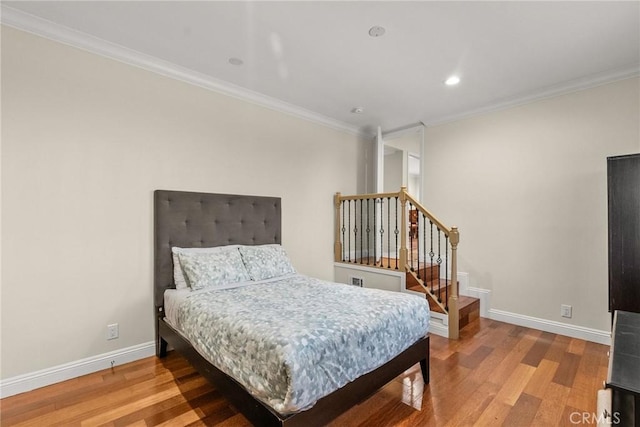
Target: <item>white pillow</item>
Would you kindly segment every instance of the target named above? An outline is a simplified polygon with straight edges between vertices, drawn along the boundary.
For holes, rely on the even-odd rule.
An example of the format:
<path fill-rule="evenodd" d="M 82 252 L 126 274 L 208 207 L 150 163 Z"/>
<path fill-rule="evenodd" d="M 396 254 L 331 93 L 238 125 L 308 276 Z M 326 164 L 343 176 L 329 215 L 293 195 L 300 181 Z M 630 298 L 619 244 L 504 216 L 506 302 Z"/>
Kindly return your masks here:
<path fill-rule="evenodd" d="M 228 245 L 226 246 L 190 248 L 172 247 L 172 256 L 174 269 L 173 270 L 174 282 L 176 289 L 188 289 L 189 287 L 183 271 L 179 261 L 178 255 L 181 253 L 211 253 L 238 250 L 239 245 Z"/>
<path fill-rule="evenodd" d="M 275 244 L 270 245 L 250 246 L 240 246 L 239 250 L 246 268 L 252 280 L 256 281 L 268 279 L 294 273 L 295 271 L 284 249 L 279 245 Z"/>
<path fill-rule="evenodd" d="M 187 283 L 192 290 L 196 290 L 249 281 L 250 277 L 243 263 L 240 253 L 236 250 L 213 252 L 190 252 L 178 254 L 179 261 L 187 279 Z"/>

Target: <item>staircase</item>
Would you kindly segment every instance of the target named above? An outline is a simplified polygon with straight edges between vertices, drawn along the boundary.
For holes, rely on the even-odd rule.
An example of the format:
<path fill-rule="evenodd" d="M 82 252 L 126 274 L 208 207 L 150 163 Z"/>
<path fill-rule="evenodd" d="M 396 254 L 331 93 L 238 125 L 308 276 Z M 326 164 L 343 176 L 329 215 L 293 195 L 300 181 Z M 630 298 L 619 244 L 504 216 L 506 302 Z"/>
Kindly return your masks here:
<path fill-rule="evenodd" d="M 447 314 L 442 306 L 448 298 L 451 292 L 451 286 L 450 281 L 440 278 L 438 265 L 429 265 L 417 271 L 406 271 L 406 289 L 415 292 L 424 294 L 428 301 L 431 310 L 438 313 Z M 472 321 L 479 317 L 480 309 L 480 300 L 476 298 L 458 295 L 459 331 Z M 418 273 L 421 279 L 417 279 Z M 425 283 L 424 287 L 421 282 Z M 442 302 L 439 305 L 438 301 Z"/>
<path fill-rule="evenodd" d="M 457 249 L 460 237 L 457 227 L 447 227 L 405 190 L 402 186 L 399 192 L 344 196 L 337 192 L 334 198 L 335 214 L 334 247 L 334 262 L 376 269 L 384 268 L 407 274 L 406 289 L 425 294 L 434 313 L 442 313 L 443 323 L 447 325 L 447 336 L 451 339 L 457 339 L 461 328 L 479 316 L 479 300 L 458 295 L 457 266 Z"/>

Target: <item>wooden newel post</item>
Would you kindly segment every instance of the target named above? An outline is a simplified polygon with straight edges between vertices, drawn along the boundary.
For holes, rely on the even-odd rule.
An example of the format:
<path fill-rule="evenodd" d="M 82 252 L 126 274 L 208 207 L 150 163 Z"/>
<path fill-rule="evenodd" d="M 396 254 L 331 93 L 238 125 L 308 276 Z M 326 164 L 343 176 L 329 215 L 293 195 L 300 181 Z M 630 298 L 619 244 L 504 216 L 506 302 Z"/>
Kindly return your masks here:
<path fill-rule="evenodd" d="M 408 226 L 407 221 L 408 215 L 407 217 L 406 203 L 407 187 L 402 186 L 399 193 L 399 197 L 401 204 L 401 222 L 400 220 L 401 228 L 400 232 L 401 238 L 401 244 L 399 256 L 399 265 L 397 266 L 400 271 L 406 271 L 407 261 L 408 257 L 407 240 L 407 232 Z"/>
<path fill-rule="evenodd" d="M 457 227 L 453 226 L 449 234 L 449 241 L 451 245 L 451 293 L 448 302 L 448 314 L 449 320 L 448 330 L 450 339 L 459 339 L 459 320 L 458 297 L 457 261 L 457 248 L 459 241 L 459 233 Z"/>
<path fill-rule="evenodd" d="M 342 243 L 340 237 L 341 219 L 340 221 L 341 199 L 341 193 L 337 192 L 334 197 L 335 215 L 335 223 L 334 246 L 334 261 L 338 262 L 342 261 Z"/>

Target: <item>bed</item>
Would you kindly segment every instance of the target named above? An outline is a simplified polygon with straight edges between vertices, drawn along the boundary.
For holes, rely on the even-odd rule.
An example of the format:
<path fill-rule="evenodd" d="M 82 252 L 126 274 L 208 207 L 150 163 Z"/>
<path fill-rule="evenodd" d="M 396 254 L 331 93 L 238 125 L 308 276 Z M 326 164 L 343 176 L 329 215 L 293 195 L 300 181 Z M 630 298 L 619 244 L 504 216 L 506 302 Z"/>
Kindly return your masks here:
<path fill-rule="evenodd" d="M 249 281 L 242 280 L 212 297 L 212 292 L 206 289 L 191 293 L 182 289 L 175 290 L 173 248 L 233 248 L 239 244 L 243 255 L 281 244 L 281 207 L 280 198 L 184 192 L 157 190 L 154 195 L 154 304 L 156 319 L 156 352 L 159 358 L 166 355 L 168 345 L 180 353 L 230 401 L 255 426 L 309 426 L 326 424 L 340 414 L 365 399 L 407 369 L 419 362 L 425 383 L 429 382 L 429 338 L 425 335 L 404 337 L 406 342 L 386 356 L 382 364 L 371 361 L 361 374 L 354 371 L 347 374 L 357 377 L 336 380 L 340 388 L 323 387 L 324 381 L 318 373 L 317 384 L 301 381 L 304 393 L 317 388 L 319 394 L 289 399 L 271 397 L 273 390 L 263 392 L 264 385 L 256 385 L 236 371 L 255 371 L 256 375 L 263 369 L 256 358 L 264 353 L 264 347 L 256 343 L 245 361 L 239 359 L 237 366 L 229 367 L 216 358 L 216 351 L 235 351 L 225 339 L 229 334 L 225 331 L 198 341 L 198 331 L 187 323 L 189 318 L 183 315 L 195 306 L 208 308 L 209 312 L 222 313 L 224 308 L 229 308 L 229 312 L 214 319 L 214 324 L 222 324 L 221 320 L 241 311 L 255 317 L 244 320 L 257 327 L 242 328 L 252 333 L 264 322 L 266 330 L 277 331 L 280 327 L 269 329 L 276 321 L 265 312 L 263 320 L 260 309 L 270 297 L 275 299 L 271 305 L 296 293 L 286 289 L 298 289 L 298 301 L 304 301 L 303 295 L 329 288 L 335 299 L 331 306 L 339 304 L 353 293 L 364 291 L 351 286 L 325 283 L 290 272 L 281 276 Z M 357 354 L 350 351 L 336 352 L 336 357 L 351 357 L 366 366 L 368 354 L 377 352 L 376 345 L 367 347 L 367 353 Z M 380 314 L 387 302 L 374 292 L 368 291 L 358 296 L 366 295 L 374 300 L 380 298 Z M 353 361 L 334 361 L 334 366 L 349 366 Z M 343 324 L 336 329 L 349 329 L 351 334 L 359 333 L 358 328 L 345 328 Z M 171 302 L 165 306 L 165 293 L 176 298 L 166 300 Z M 301 311 L 316 313 L 314 305 Z M 380 332 L 391 328 L 387 324 L 380 327 Z M 199 341 L 207 341 L 211 352 Z M 356 324 L 357 317 L 344 322 Z M 210 304 L 222 304 L 211 310 Z M 377 336 L 377 342 L 388 341 Z M 184 301 L 192 301 L 191 306 L 185 305 Z M 216 344 L 226 342 L 216 350 Z M 285 318 L 295 315 L 283 313 Z M 408 296 L 398 293 L 398 298 Z M 304 363 L 294 362 L 295 367 Z M 326 319 L 334 320 L 332 314 Z M 314 316 L 305 316 L 312 321 Z M 282 335 L 296 335 L 289 332 Z"/>

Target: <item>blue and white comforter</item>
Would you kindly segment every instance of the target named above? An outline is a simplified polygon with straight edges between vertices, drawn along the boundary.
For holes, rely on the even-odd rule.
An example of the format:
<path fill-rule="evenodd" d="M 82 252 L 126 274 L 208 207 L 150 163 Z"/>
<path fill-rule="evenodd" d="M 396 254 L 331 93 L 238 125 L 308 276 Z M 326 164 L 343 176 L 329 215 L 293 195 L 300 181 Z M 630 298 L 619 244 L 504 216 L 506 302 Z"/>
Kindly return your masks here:
<path fill-rule="evenodd" d="M 385 363 L 428 333 L 429 311 L 426 299 L 411 295 L 326 282 L 300 275 L 294 275 L 279 280 L 220 290 L 214 290 L 188 296 L 177 310 L 177 326 L 201 354 L 217 367 L 234 378 L 255 396 L 283 415 L 309 408 L 319 399 L 360 376 L 373 370 Z"/>

